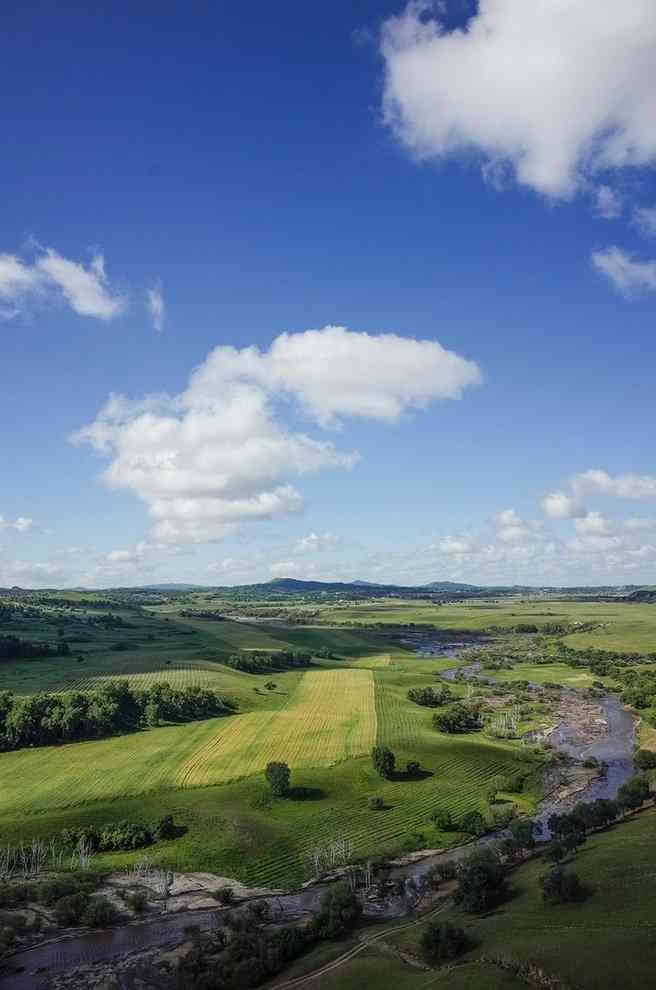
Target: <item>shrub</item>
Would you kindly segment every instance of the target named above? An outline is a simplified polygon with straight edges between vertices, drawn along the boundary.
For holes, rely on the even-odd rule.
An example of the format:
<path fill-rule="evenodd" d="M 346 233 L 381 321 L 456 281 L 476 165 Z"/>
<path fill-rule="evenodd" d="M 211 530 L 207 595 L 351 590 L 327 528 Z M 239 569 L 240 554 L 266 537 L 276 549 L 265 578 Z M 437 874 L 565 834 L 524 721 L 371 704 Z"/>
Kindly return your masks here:
<path fill-rule="evenodd" d="M 127 906 L 133 911 L 138 914 L 142 913 L 147 909 L 148 901 L 146 893 L 141 890 L 126 892 L 124 899 Z"/>
<path fill-rule="evenodd" d="M 447 923 L 440 924 L 436 922 L 431 922 L 424 931 L 421 938 L 421 950 L 424 958 L 429 964 L 442 963 L 452 960 L 467 951 L 470 947 L 470 942 L 464 930 Z"/>
<path fill-rule="evenodd" d="M 383 797 L 378 796 L 372 796 L 368 798 L 368 807 L 373 810 L 380 810 L 384 809 L 385 805 Z"/>
<path fill-rule="evenodd" d="M 228 906 L 234 902 L 234 892 L 232 888 L 228 886 L 224 886 L 214 892 L 213 896 L 222 906 Z"/>
<path fill-rule="evenodd" d="M 59 924 L 63 926 L 72 926 L 80 923 L 89 905 L 90 898 L 86 893 L 78 892 L 63 897 L 57 901 L 54 907 L 54 915 Z"/>
<path fill-rule="evenodd" d="M 421 766 L 419 762 L 415 761 L 408 761 L 406 765 L 406 772 L 408 776 L 413 777 L 417 777 L 421 772 Z"/>
<path fill-rule="evenodd" d="M 36 891 L 36 898 L 38 902 L 47 906 L 52 906 L 63 898 L 75 895 L 81 892 L 81 885 L 73 876 L 56 877 L 38 884 Z"/>
<path fill-rule="evenodd" d="M 634 756 L 634 763 L 637 769 L 642 770 L 648 770 L 656 768 L 656 752 L 643 749 L 638 749 Z"/>
<path fill-rule="evenodd" d="M 590 891 L 581 881 L 576 872 L 564 870 L 561 866 L 557 866 L 539 879 L 544 900 L 550 904 L 567 903 L 575 903 L 583 900 L 589 895 Z"/>
<path fill-rule="evenodd" d="M 155 826 L 153 833 L 154 840 L 163 840 L 175 838 L 178 833 L 178 831 L 174 823 L 172 814 L 160 819 Z"/>
<path fill-rule="evenodd" d="M 441 831 L 450 831 L 454 829 L 454 824 L 451 812 L 447 809 L 436 809 L 430 816 L 430 820 L 435 827 L 436 828 Z"/>
<path fill-rule="evenodd" d="M 463 816 L 460 822 L 459 830 L 475 836 L 482 836 L 487 830 L 487 826 L 485 820 L 480 812 L 472 811 Z"/>
<path fill-rule="evenodd" d="M 103 927 L 111 925 L 115 923 L 118 917 L 118 912 L 115 906 L 105 897 L 99 896 L 89 900 L 86 909 L 83 914 L 82 919 L 83 923 L 91 927 Z"/>

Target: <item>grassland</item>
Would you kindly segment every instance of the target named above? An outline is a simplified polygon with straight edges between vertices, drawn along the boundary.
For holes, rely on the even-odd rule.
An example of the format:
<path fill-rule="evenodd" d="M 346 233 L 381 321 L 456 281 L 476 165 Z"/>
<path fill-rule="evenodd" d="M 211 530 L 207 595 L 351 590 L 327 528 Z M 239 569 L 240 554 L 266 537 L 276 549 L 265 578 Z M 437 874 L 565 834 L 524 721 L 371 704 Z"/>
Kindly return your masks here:
<path fill-rule="evenodd" d="M 591 837 L 576 856 L 576 869 L 580 876 L 593 887 L 594 894 L 584 904 L 551 906 L 542 901 L 538 881 L 545 868 L 540 859 L 521 867 L 512 877 L 513 897 L 499 909 L 479 918 L 463 915 L 454 908 L 443 919 L 468 928 L 478 944 L 470 958 L 475 962 L 483 955 L 535 962 L 548 973 L 584 990 L 602 988 L 637 990 L 652 985 L 656 958 L 656 888 L 652 882 L 656 866 L 656 848 L 653 841 L 656 828 L 656 811 L 651 809 L 610 830 Z M 390 937 L 391 944 L 412 953 L 417 951 L 421 926 Z M 486 967 L 488 982 L 483 985 L 492 990 L 507 986 L 496 970 Z M 339 990 L 351 986 L 349 973 L 345 972 L 324 985 Z M 462 966 L 463 986 L 475 986 L 465 981 L 479 971 L 477 966 Z M 391 980 L 380 984 L 382 988 L 396 986 Z M 446 978 L 444 985 L 453 986 Z"/>
<path fill-rule="evenodd" d="M 0 841 L 52 833 L 67 824 L 173 814 L 188 830 L 182 838 L 153 848 L 153 858 L 181 870 L 204 870 L 236 876 L 246 881 L 290 886 L 308 877 L 310 851 L 341 834 L 352 840 L 357 857 L 387 849 L 437 847 L 459 840 L 458 833 L 441 834 L 428 821 L 435 808 L 448 808 L 455 816 L 484 806 L 482 790 L 492 776 L 523 766 L 519 744 L 493 741 L 480 734 L 448 738 L 431 729 L 431 712 L 407 701 L 408 688 L 435 685 L 435 675 L 455 662 L 448 658 L 420 658 L 402 645 L 399 624 L 430 621 L 445 631 L 511 627 L 522 622 L 599 622 L 602 634 L 635 618 L 656 628 L 650 607 L 601 603 L 517 602 L 443 605 L 395 602 L 319 606 L 320 621 L 314 626 L 212 620 L 179 616 L 180 604 L 161 605 L 145 610 L 115 610 L 126 626 L 108 630 L 86 620 L 98 612 L 64 609 L 20 622 L 12 632 L 32 640 L 53 642 L 61 628 L 72 649 L 71 657 L 3 663 L 3 686 L 25 695 L 40 690 L 88 690 L 118 678 L 139 688 L 164 679 L 179 687 L 196 683 L 212 688 L 238 706 L 239 715 L 153 729 L 118 738 L 0 755 Z M 275 689 L 263 687 L 269 677 L 238 672 L 224 663 L 235 651 L 266 650 L 272 653 L 289 648 L 328 652 L 311 670 L 275 673 Z M 503 680 L 525 679 L 584 687 L 593 681 L 589 672 L 561 665 L 519 664 L 496 675 Z M 262 770 L 270 759 L 283 759 L 292 765 L 294 786 L 306 789 L 306 800 L 265 801 Z M 375 741 L 393 748 L 400 772 L 387 782 L 374 775 L 368 753 Z M 402 771 L 408 760 L 419 760 L 426 773 L 410 780 Z M 101 865 L 116 865 L 138 857 L 137 853 L 104 857 Z M 369 796 L 383 797 L 384 810 L 372 811 L 367 805 Z M 381 623 L 377 628 L 351 627 L 351 623 Z"/>

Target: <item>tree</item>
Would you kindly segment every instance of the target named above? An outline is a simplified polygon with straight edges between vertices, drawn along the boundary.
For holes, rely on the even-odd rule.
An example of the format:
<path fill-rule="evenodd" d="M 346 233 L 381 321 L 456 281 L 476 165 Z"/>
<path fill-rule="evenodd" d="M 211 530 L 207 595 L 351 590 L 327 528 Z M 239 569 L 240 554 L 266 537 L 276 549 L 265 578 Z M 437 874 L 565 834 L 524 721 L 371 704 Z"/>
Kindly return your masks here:
<path fill-rule="evenodd" d="M 637 769 L 642 770 L 647 770 L 656 768 L 656 752 L 654 751 L 643 749 L 638 749 L 634 755 L 634 763 Z"/>
<path fill-rule="evenodd" d="M 430 816 L 430 820 L 437 829 L 441 831 L 451 831 L 454 827 L 453 819 L 450 811 L 445 808 L 437 808 Z"/>
<path fill-rule="evenodd" d="M 315 925 L 318 935 L 323 938 L 332 939 L 343 937 L 350 932 L 359 919 L 362 913 L 362 907 L 355 893 L 347 883 L 341 882 L 329 888 L 322 897 L 319 911 L 315 918 Z"/>
<path fill-rule="evenodd" d="M 372 750 L 372 759 L 373 765 L 379 775 L 385 779 L 389 779 L 393 775 L 395 767 L 395 755 L 389 748 L 381 746 L 375 746 Z"/>
<path fill-rule="evenodd" d="M 458 885 L 454 895 L 454 900 L 466 912 L 475 913 L 486 911 L 501 902 L 507 895 L 507 884 L 503 868 L 498 857 L 491 849 L 483 848 L 472 853 L 458 868 Z"/>
<path fill-rule="evenodd" d="M 487 830 L 487 826 L 485 820 L 480 812 L 476 811 L 471 811 L 463 816 L 460 822 L 460 831 L 466 832 L 471 835 L 480 836 L 484 834 Z"/>
<path fill-rule="evenodd" d="M 421 771 L 421 766 L 419 762 L 415 761 L 408 761 L 406 765 L 406 772 L 408 776 L 412 777 L 416 777 L 420 775 Z"/>
<path fill-rule="evenodd" d="M 447 923 L 440 924 L 436 922 L 431 922 L 424 931 L 421 938 L 421 949 L 424 959 L 429 963 L 443 963 L 451 960 L 467 951 L 470 947 L 470 942 L 464 930 Z"/>
<path fill-rule="evenodd" d="M 482 725 L 480 713 L 477 707 L 459 703 L 448 706 L 444 711 L 436 712 L 433 716 L 433 726 L 437 731 L 452 734 L 466 733 L 480 730 Z"/>
<path fill-rule="evenodd" d="M 557 866 L 539 879 L 544 900 L 551 904 L 580 902 L 591 892 L 581 881 L 578 875 L 572 871 L 566 871 L 561 866 Z"/>
<path fill-rule="evenodd" d="M 635 775 L 625 782 L 619 789 L 617 795 L 617 802 L 624 808 L 628 810 L 633 810 L 639 808 L 650 795 L 650 786 L 648 778 L 642 775 Z"/>
<path fill-rule="evenodd" d="M 266 779 L 274 795 L 278 797 L 283 797 L 287 795 L 289 791 L 291 772 L 289 767 L 286 763 L 273 761 L 267 764 L 265 772 Z"/>

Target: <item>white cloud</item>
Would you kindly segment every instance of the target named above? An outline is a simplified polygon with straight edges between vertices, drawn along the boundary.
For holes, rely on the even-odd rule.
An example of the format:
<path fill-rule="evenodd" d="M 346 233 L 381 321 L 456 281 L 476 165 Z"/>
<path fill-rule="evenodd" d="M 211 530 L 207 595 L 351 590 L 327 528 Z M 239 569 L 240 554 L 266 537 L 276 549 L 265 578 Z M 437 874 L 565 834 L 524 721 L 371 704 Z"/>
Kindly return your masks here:
<path fill-rule="evenodd" d="M 482 383 L 482 375 L 478 366 L 432 340 L 416 340 L 391 334 L 376 335 L 352 332 L 343 327 L 328 326 L 321 330 L 280 334 L 265 353 L 254 347 L 239 349 L 221 346 L 216 348 L 192 378 L 192 386 L 197 394 L 213 396 L 226 383 L 251 382 L 271 393 L 288 394 L 297 398 L 308 415 L 324 426 L 341 416 L 356 416 L 388 421 L 396 421 L 405 409 L 425 407 L 435 399 L 459 399 L 465 387 Z"/>
<path fill-rule="evenodd" d="M 643 235 L 650 237 L 656 237 L 656 207 L 649 208 L 647 207 L 636 207 L 633 212 L 633 221 L 636 227 L 640 230 Z"/>
<path fill-rule="evenodd" d="M 631 531 L 646 531 L 656 529 L 656 519 L 640 517 L 629 517 L 624 522 L 624 527 Z"/>
<path fill-rule="evenodd" d="M 22 516 L 17 517 L 13 522 L 4 519 L 4 517 L 0 515 L 0 531 L 8 529 L 12 529 L 22 533 L 29 531 L 33 526 L 33 520 L 30 518 Z"/>
<path fill-rule="evenodd" d="M 125 311 L 127 299 L 113 292 L 108 282 L 102 255 L 95 255 L 88 267 L 63 257 L 52 248 L 41 249 L 33 265 L 14 255 L 0 253 L 0 300 L 9 305 L 2 308 L 1 314 L 6 318 L 18 315 L 27 299 L 31 297 L 50 298 L 60 293 L 71 308 L 78 314 L 109 321 Z"/>
<path fill-rule="evenodd" d="M 608 185 L 601 185 L 596 189 L 595 198 L 595 206 L 596 212 L 601 218 L 609 220 L 618 218 L 622 212 L 622 200 L 619 194 Z"/>
<path fill-rule="evenodd" d="M 613 284 L 617 290 L 627 297 L 642 291 L 656 291 L 656 260 L 641 261 L 616 246 L 606 248 L 592 253 L 592 263 L 596 270 L 605 275 Z"/>
<path fill-rule="evenodd" d="M 592 511 L 579 518 L 574 519 L 575 530 L 580 534 L 604 535 L 610 533 L 612 527 L 609 521 L 602 516 L 598 511 Z"/>
<path fill-rule="evenodd" d="M 458 152 L 481 154 L 488 172 L 510 167 L 521 183 L 551 197 L 567 197 L 588 184 L 591 176 L 611 168 L 652 165 L 656 158 L 656 90 L 652 71 L 656 54 L 656 7 L 652 0 L 633 0 L 629 3 L 591 3 L 587 0 L 479 0 L 477 10 L 464 29 L 447 30 L 442 20 L 441 3 L 413 0 L 401 15 L 384 24 L 381 46 L 386 72 L 384 100 L 384 117 L 401 141 L 419 157 L 439 157 Z"/>
<path fill-rule="evenodd" d="M 314 553 L 326 550 L 334 549 L 338 543 L 338 538 L 333 534 L 328 532 L 321 534 L 312 532 L 297 541 L 294 548 L 296 553 Z"/>
<path fill-rule="evenodd" d="M 586 515 L 586 510 L 577 496 L 570 495 L 562 491 L 557 491 L 547 494 L 542 500 L 542 507 L 545 513 L 549 518 L 556 519 L 574 519 Z"/>
<path fill-rule="evenodd" d="M 154 329 L 158 334 L 163 332 L 166 315 L 166 308 L 161 284 L 158 284 L 153 287 L 148 289 L 146 293 L 148 310 L 150 314 Z"/>
<path fill-rule="evenodd" d="M 358 454 L 338 450 L 332 442 L 287 430 L 275 415 L 272 399 L 291 395 L 322 425 L 334 422 L 337 415 L 354 415 L 392 421 L 406 408 L 425 405 L 434 398 L 458 397 L 465 386 L 481 380 L 478 368 L 434 342 L 410 340 L 390 335 L 372 336 L 329 326 L 326 330 L 279 336 L 266 353 L 254 348 L 217 347 L 192 375 L 187 390 L 178 396 L 154 395 L 134 401 L 113 394 L 93 422 L 72 437 L 76 443 L 86 442 L 113 459 L 103 478 L 109 486 L 134 491 L 147 505 L 154 522 L 154 540 L 169 543 L 215 540 L 234 532 L 241 523 L 301 510 L 304 501 L 289 478 L 328 468 L 350 468 L 357 462 Z"/>
<path fill-rule="evenodd" d="M 575 476 L 572 480 L 572 485 L 575 491 L 582 492 L 597 492 L 616 497 L 630 499 L 656 498 L 656 477 L 647 475 L 624 474 L 613 477 L 605 471 L 598 469 L 590 469 Z"/>

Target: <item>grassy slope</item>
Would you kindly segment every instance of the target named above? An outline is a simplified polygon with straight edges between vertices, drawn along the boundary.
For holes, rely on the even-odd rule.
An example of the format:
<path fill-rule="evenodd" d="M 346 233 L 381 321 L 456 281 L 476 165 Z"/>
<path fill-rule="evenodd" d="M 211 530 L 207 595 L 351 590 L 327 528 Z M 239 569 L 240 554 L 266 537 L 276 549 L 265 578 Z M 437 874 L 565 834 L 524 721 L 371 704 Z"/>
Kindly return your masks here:
<path fill-rule="evenodd" d="M 547 973 L 558 976 L 574 985 L 593 990 L 604 988 L 639 990 L 652 985 L 656 958 L 656 890 L 653 879 L 656 869 L 656 810 L 650 809 L 629 821 L 589 839 L 576 858 L 576 869 L 582 878 L 594 886 L 595 893 L 582 905 L 550 906 L 543 904 L 537 880 L 545 868 L 540 859 L 527 864 L 512 876 L 513 898 L 500 908 L 481 918 L 464 916 L 454 909 L 444 918 L 471 929 L 480 944 L 471 957 L 500 956 L 539 963 Z M 421 928 L 391 938 L 392 943 L 416 953 Z M 333 987 L 348 987 L 349 983 L 336 981 Z M 502 985 L 491 979 L 490 990 Z"/>

